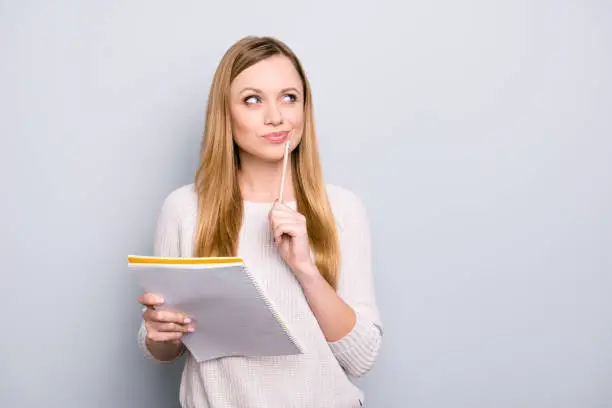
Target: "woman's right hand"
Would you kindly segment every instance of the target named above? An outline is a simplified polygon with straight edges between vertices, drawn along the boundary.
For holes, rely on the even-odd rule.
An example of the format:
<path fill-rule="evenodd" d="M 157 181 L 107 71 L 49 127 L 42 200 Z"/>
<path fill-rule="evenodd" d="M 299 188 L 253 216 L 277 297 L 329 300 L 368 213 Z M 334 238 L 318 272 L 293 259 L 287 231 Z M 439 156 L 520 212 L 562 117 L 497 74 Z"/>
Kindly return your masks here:
<path fill-rule="evenodd" d="M 183 335 L 194 331 L 193 322 L 188 316 L 180 312 L 168 310 L 158 310 L 154 308 L 163 304 L 163 298 L 157 294 L 145 293 L 139 297 L 139 303 L 146 307 L 143 312 L 143 318 L 148 339 L 154 342 L 171 342 L 175 344 L 180 344 Z"/>

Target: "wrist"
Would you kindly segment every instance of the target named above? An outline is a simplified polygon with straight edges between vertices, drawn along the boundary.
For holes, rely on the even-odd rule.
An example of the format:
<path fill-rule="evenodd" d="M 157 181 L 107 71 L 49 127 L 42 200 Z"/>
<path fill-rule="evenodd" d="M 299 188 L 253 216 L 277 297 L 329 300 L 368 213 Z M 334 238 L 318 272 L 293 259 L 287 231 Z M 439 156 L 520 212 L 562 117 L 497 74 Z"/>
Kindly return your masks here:
<path fill-rule="evenodd" d="M 302 285 L 311 283 L 322 277 L 316 265 L 312 262 L 308 262 L 296 265 L 293 269 L 294 274 L 298 280 Z"/>

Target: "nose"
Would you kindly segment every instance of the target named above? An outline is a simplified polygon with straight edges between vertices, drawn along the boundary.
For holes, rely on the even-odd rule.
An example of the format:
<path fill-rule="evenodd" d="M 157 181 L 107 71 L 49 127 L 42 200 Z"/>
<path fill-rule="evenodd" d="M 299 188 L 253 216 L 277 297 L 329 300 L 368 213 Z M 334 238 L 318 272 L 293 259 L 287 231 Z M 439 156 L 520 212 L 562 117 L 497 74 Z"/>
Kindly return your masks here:
<path fill-rule="evenodd" d="M 283 120 L 282 115 L 280 110 L 276 105 L 276 104 L 271 103 L 273 104 L 269 104 L 266 110 L 265 115 L 265 124 L 273 125 L 275 126 L 279 125 L 283 123 Z"/>

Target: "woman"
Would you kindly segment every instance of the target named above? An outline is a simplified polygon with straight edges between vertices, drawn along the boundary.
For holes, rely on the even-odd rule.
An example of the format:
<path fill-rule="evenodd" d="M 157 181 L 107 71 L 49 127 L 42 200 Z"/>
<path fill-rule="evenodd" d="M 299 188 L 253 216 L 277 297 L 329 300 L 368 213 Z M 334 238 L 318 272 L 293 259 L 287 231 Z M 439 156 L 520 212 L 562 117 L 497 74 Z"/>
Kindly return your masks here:
<path fill-rule="evenodd" d="M 382 327 L 375 299 L 371 271 L 369 226 L 363 204 L 353 193 L 341 187 L 324 184 L 318 155 L 309 83 L 298 59 L 286 45 L 273 38 L 246 37 L 237 42 L 225 53 L 215 74 L 209 96 L 200 168 L 193 183 L 176 189 L 165 198 L 157 225 L 155 255 L 168 257 L 241 256 L 287 320 L 287 325 L 305 348 L 304 355 L 265 357 L 227 357 L 197 364 L 181 343 L 182 334 L 198 329 L 183 314 L 154 309 L 164 301 L 158 294 L 144 294 L 138 299 L 145 307 L 140 334 L 141 345 L 147 356 L 159 361 L 172 361 L 183 353 L 187 354 L 181 382 L 180 400 L 183 407 L 314 407 L 359 407 L 364 403 L 363 392 L 353 385 L 348 376 L 361 376 L 369 370 L 377 357 L 382 337 Z M 282 201 L 278 199 L 286 140 L 290 151 Z"/>

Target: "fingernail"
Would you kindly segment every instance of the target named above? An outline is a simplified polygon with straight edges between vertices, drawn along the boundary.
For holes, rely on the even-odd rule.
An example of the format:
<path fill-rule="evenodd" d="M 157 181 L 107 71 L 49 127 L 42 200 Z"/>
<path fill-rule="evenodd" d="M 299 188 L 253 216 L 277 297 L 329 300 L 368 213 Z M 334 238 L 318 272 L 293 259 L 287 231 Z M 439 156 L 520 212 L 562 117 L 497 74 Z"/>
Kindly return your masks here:
<path fill-rule="evenodd" d="M 188 330 L 188 332 L 194 332 L 195 330 L 195 328 L 193 327 L 189 327 Z"/>
<path fill-rule="evenodd" d="M 185 324 L 187 324 L 191 322 L 191 319 L 189 318 L 185 318 L 184 321 Z"/>

